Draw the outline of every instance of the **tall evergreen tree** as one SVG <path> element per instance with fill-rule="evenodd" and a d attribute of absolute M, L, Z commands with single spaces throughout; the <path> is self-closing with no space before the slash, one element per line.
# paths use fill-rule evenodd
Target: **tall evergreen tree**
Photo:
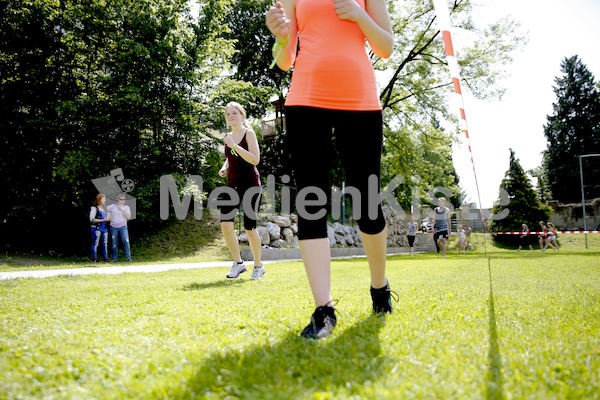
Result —
<path fill-rule="evenodd" d="M 535 230 L 539 221 L 547 221 L 550 216 L 552 211 L 549 206 L 542 204 L 532 184 L 512 149 L 510 149 L 510 154 L 509 167 L 501 183 L 500 188 L 506 191 L 509 197 L 509 205 L 496 204 L 491 211 L 496 217 L 501 219 L 493 220 L 490 224 L 490 229 L 495 232 L 516 231 L 520 231 L 523 223 L 527 224 L 531 230 Z M 514 242 L 515 237 L 504 235 L 497 235 L 496 240 L 504 242 Z"/>
<path fill-rule="evenodd" d="M 527 170 L 528 174 L 537 180 L 537 190 L 538 196 L 541 202 L 545 205 L 551 198 L 546 179 L 545 167 L 542 162 L 542 166 L 537 167 L 528 171 Z"/>
<path fill-rule="evenodd" d="M 564 203 L 577 202 L 581 200 L 581 193 L 579 169 L 579 155 L 600 153 L 600 92 L 594 81 L 594 76 L 576 55 L 569 58 L 565 58 L 561 64 L 561 69 L 564 75 L 555 79 L 556 85 L 554 89 L 557 99 L 553 106 L 553 114 L 548 116 L 544 131 L 547 141 L 547 148 L 544 153 L 544 162 L 546 173 L 546 181 L 554 199 Z M 600 169 L 596 168 L 586 172 L 588 182 L 600 182 Z"/>

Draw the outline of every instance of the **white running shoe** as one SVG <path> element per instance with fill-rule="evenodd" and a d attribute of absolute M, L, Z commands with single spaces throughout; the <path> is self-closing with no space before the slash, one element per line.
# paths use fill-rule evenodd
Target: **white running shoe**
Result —
<path fill-rule="evenodd" d="M 255 280 L 262 279 L 263 275 L 265 274 L 265 270 L 263 266 L 262 265 L 259 267 L 254 266 L 252 275 L 251 280 Z"/>
<path fill-rule="evenodd" d="M 240 264 L 234 261 L 231 268 L 230 272 L 227 274 L 227 278 L 237 278 L 241 273 L 246 272 L 246 269 L 244 265 L 244 261 L 243 260 Z"/>

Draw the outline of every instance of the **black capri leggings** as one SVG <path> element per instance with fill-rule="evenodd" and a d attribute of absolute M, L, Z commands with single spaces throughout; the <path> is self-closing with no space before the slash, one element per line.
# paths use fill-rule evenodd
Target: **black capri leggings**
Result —
<path fill-rule="evenodd" d="M 257 224 L 257 216 L 262 196 L 262 190 L 260 186 L 253 186 L 249 188 L 237 188 L 239 187 L 232 188 L 237 192 L 239 200 L 237 204 L 222 206 L 219 207 L 221 215 L 219 220 L 222 222 L 233 222 L 235 218 L 235 210 L 238 210 L 242 206 L 244 217 L 244 230 L 252 230 L 256 228 Z M 244 196 L 250 188 L 254 191 L 249 198 L 250 202 L 249 204 L 244 204 Z M 219 200 L 231 200 L 231 197 L 225 193 L 219 193 Z M 249 205 L 251 209 L 247 209 Z"/>
<path fill-rule="evenodd" d="M 356 188 L 361 197 L 351 196 L 354 210 L 360 208 L 360 217 L 357 222 L 361 231 L 368 234 L 379 234 L 386 226 L 381 207 L 379 190 L 380 186 L 380 167 L 383 133 L 382 111 L 353 111 L 333 110 L 300 106 L 286 107 L 286 125 L 288 146 L 298 194 L 305 188 L 310 188 L 306 200 L 317 200 L 317 195 L 310 192 L 314 187 L 320 189 L 327 197 L 326 205 L 331 203 L 331 163 L 334 153 L 333 137 L 346 174 L 347 188 Z M 302 200 L 299 195 L 295 206 L 298 212 L 298 235 L 301 240 L 327 237 L 327 213 L 321 211 L 329 207 L 321 205 L 305 205 L 303 214 L 297 203 Z M 369 191 L 369 179 L 372 175 L 376 180 Z M 315 217 L 320 211 L 322 215 Z"/>

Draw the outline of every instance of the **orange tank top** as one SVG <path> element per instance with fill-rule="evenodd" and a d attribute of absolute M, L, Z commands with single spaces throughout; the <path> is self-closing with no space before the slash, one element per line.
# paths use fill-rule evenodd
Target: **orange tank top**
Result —
<path fill-rule="evenodd" d="M 365 48 L 365 36 L 355 22 L 341 20 L 336 13 L 333 0 L 296 0 L 296 17 L 298 26 L 300 47 L 295 61 L 290 88 L 286 101 L 286 106 L 306 106 L 342 110 L 359 110 L 368 111 L 381 109 L 374 71 Z M 365 9 L 365 0 L 356 0 L 361 7 Z"/>

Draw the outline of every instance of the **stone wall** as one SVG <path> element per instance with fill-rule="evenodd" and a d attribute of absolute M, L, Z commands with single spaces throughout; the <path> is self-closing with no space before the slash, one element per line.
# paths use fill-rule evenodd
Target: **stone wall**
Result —
<path fill-rule="evenodd" d="M 260 215 L 257 228 L 263 246 L 273 248 L 286 248 L 298 246 L 298 234 L 297 215 Z M 584 226 L 582 217 L 583 213 L 581 204 L 561 204 L 557 202 L 550 202 L 553 209 L 552 221 L 559 230 L 581 230 Z M 343 225 L 337 222 L 327 222 L 327 234 L 331 248 L 338 248 L 363 247 L 357 226 Z M 383 205 L 383 211 L 388 227 L 388 248 L 407 247 L 406 230 L 405 222 L 400 217 L 391 207 Z M 597 230 L 600 226 L 600 197 L 586 204 L 586 222 L 588 230 Z M 239 236 L 240 243 L 245 245 L 249 242 L 243 230 Z"/>
<path fill-rule="evenodd" d="M 261 239 L 261 244 L 272 248 L 295 247 L 298 245 L 298 234 L 297 215 L 260 215 L 258 220 L 257 231 Z M 327 223 L 327 231 L 330 247 L 363 247 L 357 226 L 353 226 L 343 225 L 337 222 Z M 384 206 L 383 211 L 388 227 L 388 247 L 406 247 L 407 245 L 405 224 L 394 210 L 388 206 Z M 248 244 L 247 235 L 242 231 L 239 238 L 241 244 Z"/>
<path fill-rule="evenodd" d="M 549 203 L 553 210 L 552 218 L 551 220 L 559 230 L 584 230 L 583 207 L 581 203 L 568 204 L 564 204 L 554 201 Z M 597 230 L 600 226 L 600 197 L 586 202 L 585 212 L 586 216 L 585 221 L 588 230 Z"/>

